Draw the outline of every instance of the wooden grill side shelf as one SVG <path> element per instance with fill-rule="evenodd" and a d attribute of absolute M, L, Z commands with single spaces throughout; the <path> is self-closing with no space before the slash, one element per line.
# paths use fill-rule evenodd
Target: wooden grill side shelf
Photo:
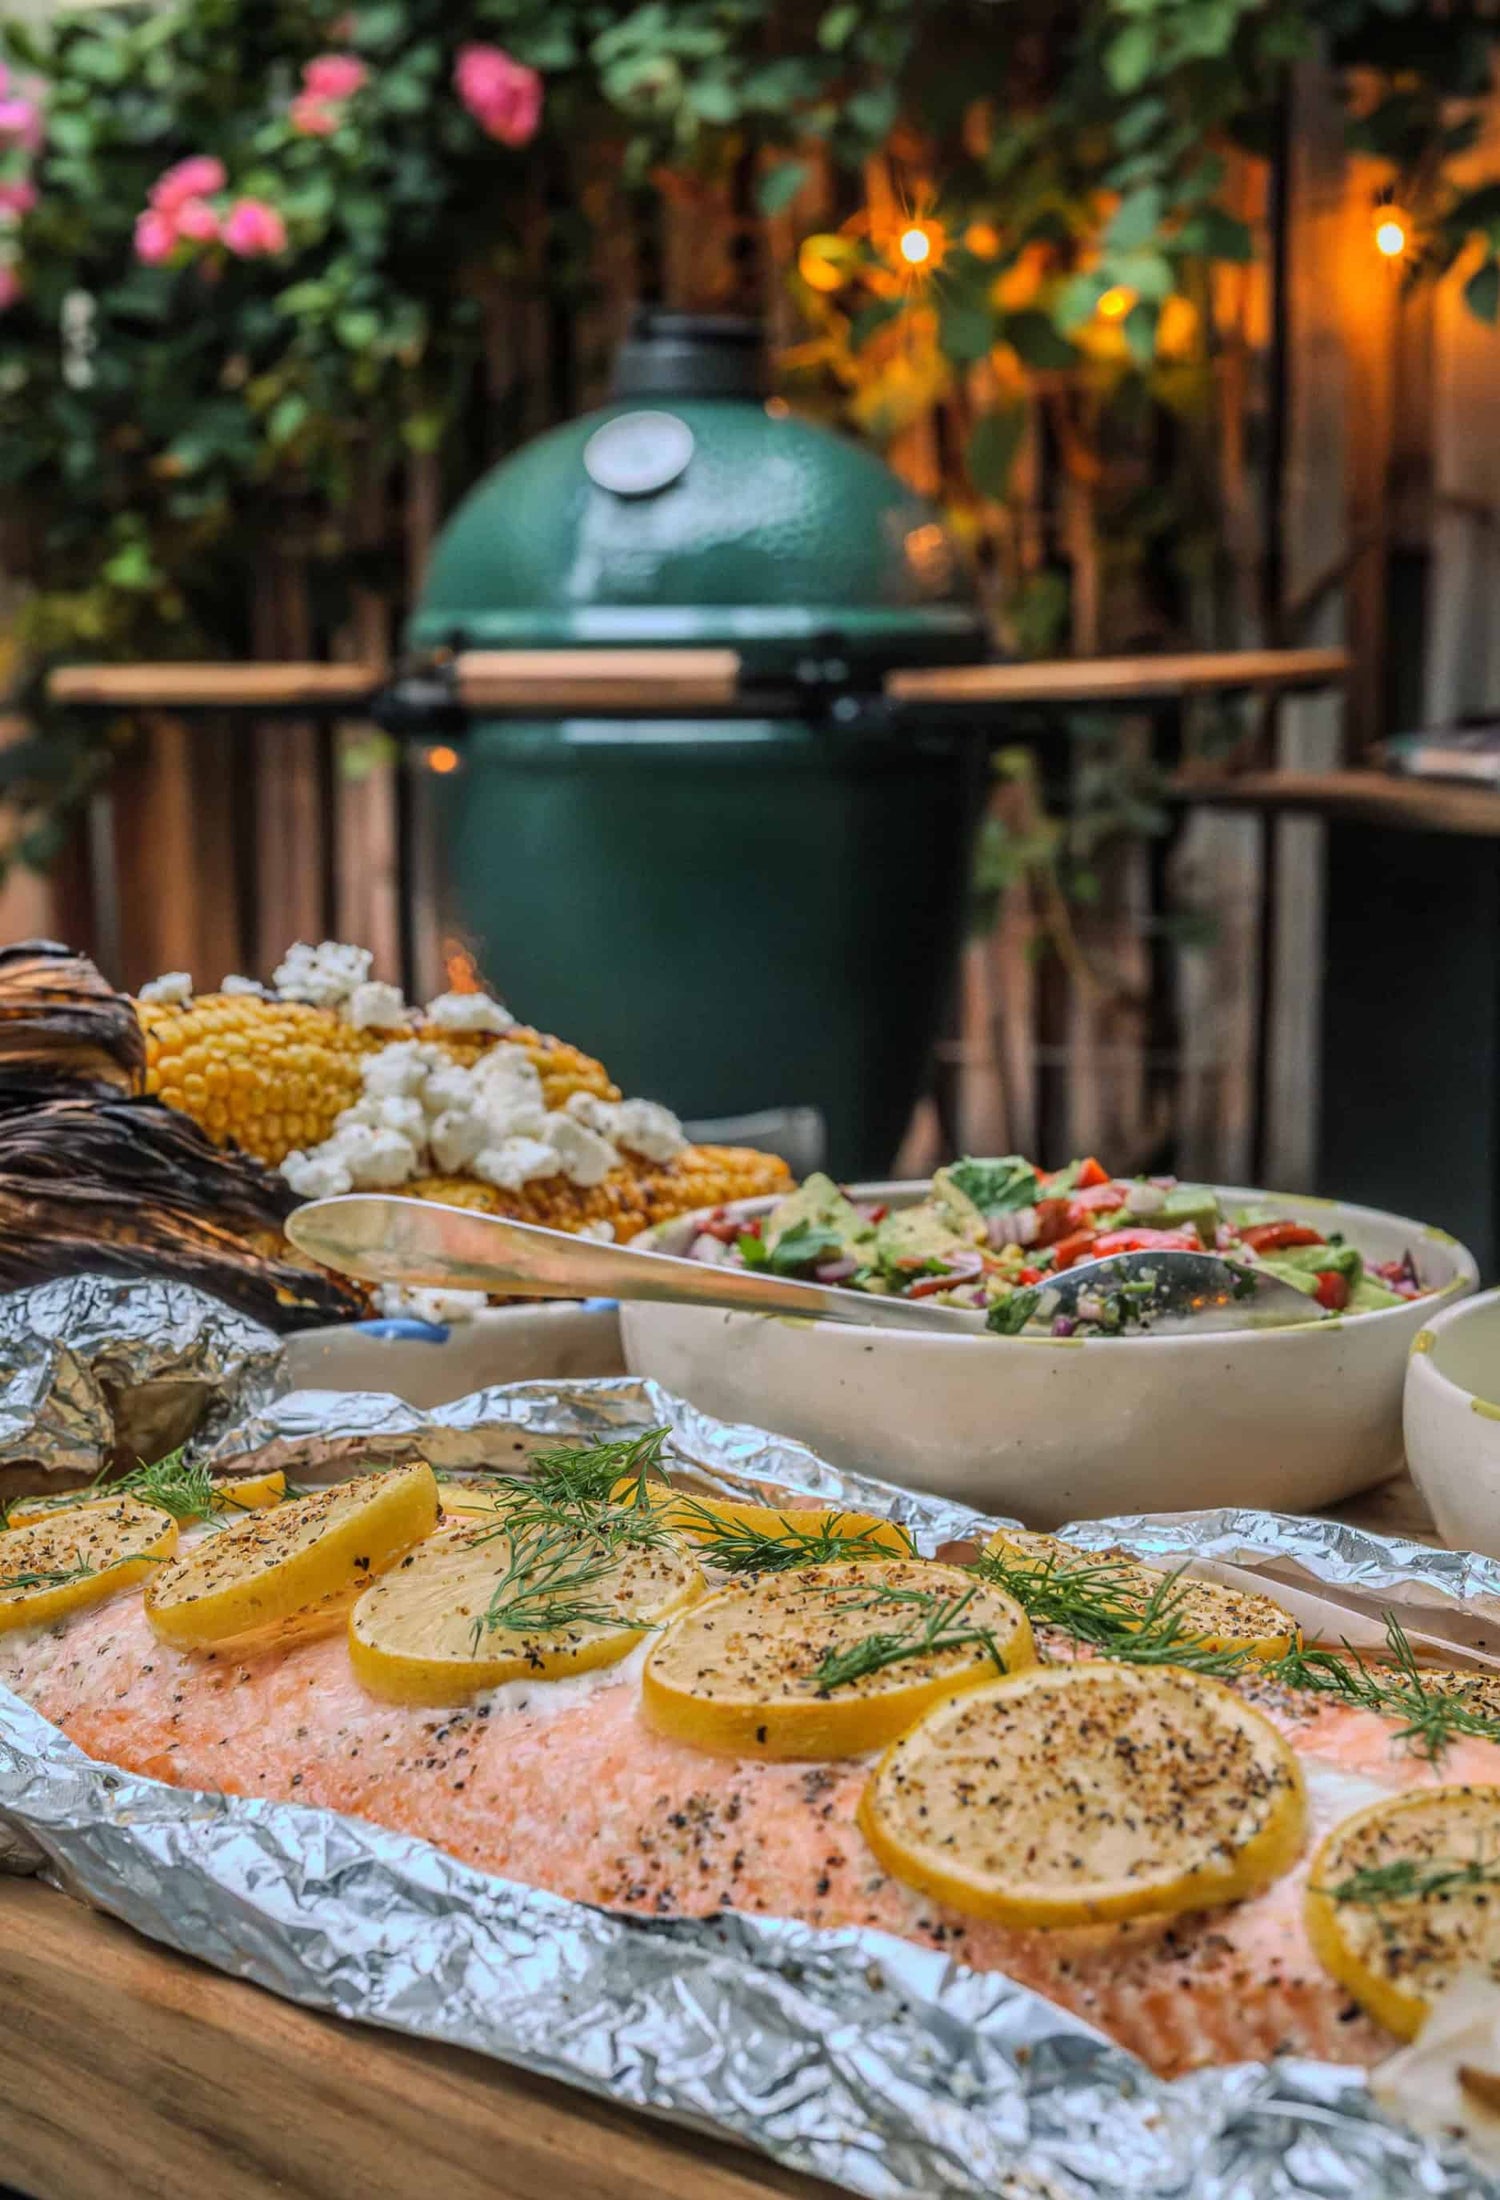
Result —
<path fill-rule="evenodd" d="M 1347 652 L 1339 648 L 1245 651 L 973 665 L 896 671 L 886 677 L 886 695 L 898 702 L 956 704 L 1126 703 L 1237 689 L 1285 689 L 1328 686 L 1344 680 L 1350 667 Z"/>
<path fill-rule="evenodd" d="M 0 1877 L 0 2188 L 12 2181 L 37 2200 L 297 2200 L 405 2200 L 430 2192 L 454 2200 L 830 2200 L 834 2190 L 725 2143 L 645 2118 L 481 2057 L 318 2015 L 163 1949 L 37 1881 Z"/>
<path fill-rule="evenodd" d="M 1271 771 L 1224 777 L 1183 774 L 1175 781 L 1174 794 L 1183 804 L 1340 817 L 1400 830 L 1449 833 L 1472 837 L 1500 837 L 1500 790 L 1459 782 L 1417 779 L 1370 770 L 1334 772 Z"/>

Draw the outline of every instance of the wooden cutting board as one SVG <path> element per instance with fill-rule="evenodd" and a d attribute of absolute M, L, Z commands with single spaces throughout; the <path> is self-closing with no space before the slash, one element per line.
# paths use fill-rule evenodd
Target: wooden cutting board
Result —
<path fill-rule="evenodd" d="M 0 2179 L 33 2200 L 393 2200 L 765 2200 L 769 2194 L 832 2200 L 834 2187 L 783 2171 L 744 2150 L 646 2119 L 467 2052 L 421 2043 L 304 2010 L 161 1948 L 35 1881 L 0 1877 Z"/>

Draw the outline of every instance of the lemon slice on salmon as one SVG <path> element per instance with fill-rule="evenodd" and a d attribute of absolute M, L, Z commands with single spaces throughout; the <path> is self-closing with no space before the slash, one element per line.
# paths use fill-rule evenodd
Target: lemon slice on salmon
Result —
<path fill-rule="evenodd" d="M 611 1549 L 587 1538 L 525 1531 L 515 1539 L 492 1519 L 465 1519 L 431 1537 L 363 1593 L 349 1616 L 349 1652 L 355 1676 L 371 1694 L 396 1702 L 447 1706 L 509 1681 L 556 1679 L 618 1662 L 652 1628 L 660 1625 L 701 1594 L 704 1584 L 695 1562 L 667 1541 Z"/>
<path fill-rule="evenodd" d="M 653 1730 L 710 1752 L 784 1759 L 839 1759 L 879 1749 L 937 1700 L 1035 1662 L 1029 1622 L 1016 1602 L 963 1570 L 910 1558 L 869 1563 L 834 1563 L 773 1574 L 710 1595 L 682 1617 L 650 1652 L 643 1675 L 642 1713 Z"/>
<path fill-rule="evenodd" d="M 251 1512 L 189 1548 L 155 1574 L 146 1591 L 146 1614 L 157 1635 L 181 1648 L 205 1648 L 256 1637 L 320 1606 L 331 1628 L 366 1584 L 434 1529 L 439 1513 L 437 1484 L 427 1463 L 417 1462 L 391 1471 L 340 1483 L 271 1510 Z"/>
<path fill-rule="evenodd" d="M 891 1746 L 865 1787 L 858 1822 L 876 1857 L 894 1877 L 966 1913 L 1021 1927 L 1077 1926 L 1212 1907 L 1258 1892 L 1289 1868 L 1303 1844 L 1307 1809 L 1296 1755 L 1269 1720 L 1218 1682 L 1172 1667 L 1141 1668 L 1103 1662 L 1035 1669 L 942 1703 Z"/>
<path fill-rule="evenodd" d="M 262 1509 L 280 1503 L 286 1492 L 286 1477 L 280 1469 L 211 1483 L 215 1515 Z M 7 1515 L 9 1526 L 16 1527 L 82 1507 L 113 1502 L 107 1485 L 91 1484 L 61 1495 L 23 1497 L 12 1502 Z M 131 1495 L 135 1492 L 127 1490 L 118 1494 Z M 149 1503 L 149 1495 L 140 1500 Z"/>
<path fill-rule="evenodd" d="M 178 1528 L 171 1515 L 128 1497 L 81 1507 L 0 1532 L 0 1631 L 49 1623 L 106 1598 L 150 1572 L 177 1549 Z"/>
<path fill-rule="evenodd" d="M 651 1485 L 648 1502 L 669 1531 L 699 1549 L 706 1562 L 727 1571 L 749 1573 L 838 1560 L 850 1544 L 849 1558 L 915 1557 L 913 1541 L 905 1529 L 889 1519 L 865 1512 L 829 1507 L 792 1507 L 778 1509 L 750 1502 L 696 1494 L 664 1485 Z M 635 1501 L 639 1484 L 626 1480 L 616 1485 L 611 1501 L 622 1504 Z"/>
<path fill-rule="evenodd" d="M 1370 2015 L 1403 2040 L 1415 2037 L 1433 1999 L 1462 1969 L 1473 1968 L 1500 1981 L 1500 1785 L 1415 1790 L 1374 1803 L 1334 1826 L 1314 1854 L 1305 1901 L 1305 1920 L 1310 1942 L 1321 1963 Z"/>
<path fill-rule="evenodd" d="M 1062 1616 L 1071 1582 L 1077 1600 L 1091 1603 L 1125 1626 L 1154 1624 L 1168 1618 L 1180 1631 L 1180 1639 L 1203 1651 L 1236 1653 L 1268 1661 L 1287 1655 L 1302 1640 L 1296 1620 L 1270 1597 L 1153 1567 L 1124 1552 L 1090 1550 L 1049 1535 L 1018 1529 L 1002 1529 L 984 1546 L 984 1558 L 995 1561 L 1024 1604 L 1030 1605 L 1020 1575 L 1031 1575 L 1048 1606 L 1033 1616 L 1053 1621 L 1067 1629 Z"/>

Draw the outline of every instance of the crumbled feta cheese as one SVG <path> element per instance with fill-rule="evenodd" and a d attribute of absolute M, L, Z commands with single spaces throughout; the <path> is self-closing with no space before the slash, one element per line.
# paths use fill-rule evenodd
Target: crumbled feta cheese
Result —
<path fill-rule="evenodd" d="M 580 1092 L 572 1094 L 566 1104 L 566 1113 L 612 1143 L 658 1162 L 667 1162 L 683 1151 L 688 1143 L 680 1122 L 666 1106 L 642 1098 L 609 1103 L 593 1093 Z"/>
<path fill-rule="evenodd" d="M 193 982 L 189 972 L 172 970 L 142 985 L 137 996 L 140 1001 L 176 1005 L 191 999 L 193 992 Z"/>
<path fill-rule="evenodd" d="M 540 1074 L 530 1059 L 520 1048 L 505 1046 L 494 1048 L 473 1070 L 477 1093 L 477 1107 L 487 1123 L 494 1143 L 515 1136 L 539 1137 L 544 1135 L 547 1113 Z"/>
<path fill-rule="evenodd" d="M 600 1184 L 618 1164 L 619 1156 L 613 1144 L 573 1116 L 560 1112 L 547 1116 L 545 1135 L 563 1171 L 573 1183 L 586 1188 Z"/>
<path fill-rule="evenodd" d="M 484 1148 L 473 1161 L 473 1174 L 502 1190 L 517 1191 L 526 1182 L 559 1174 L 563 1165 L 551 1144 L 529 1136 L 512 1136 Z"/>
<path fill-rule="evenodd" d="M 347 1128 L 360 1127 L 393 1130 L 419 1150 L 425 1145 L 427 1134 L 426 1119 L 420 1098 L 402 1095 L 367 1096 L 339 1114 L 335 1122 L 333 1136 L 335 1142 Z"/>
<path fill-rule="evenodd" d="M 433 1159 L 440 1170 L 449 1174 L 461 1172 L 469 1167 L 492 1139 L 492 1134 L 483 1116 L 469 1110 L 457 1109 L 444 1112 L 429 1124 L 427 1134 Z"/>
<path fill-rule="evenodd" d="M 614 1242 L 616 1235 L 615 1225 L 607 1218 L 581 1224 L 574 1234 L 582 1238 L 602 1243 Z"/>
<path fill-rule="evenodd" d="M 224 996 L 266 998 L 269 990 L 259 980 L 238 974 L 228 974 L 223 978 L 219 990 Z"/>
<path fill-rule="evenodd" d="M 354 1189 L 393 1189 L 409 1181 L 418 1169 L 418 1149 L 397 1130 L 357 1122 L 337 1132 L 324 1149 L 331 1152 L 346 1166 Z"/>
<path fill-rule="evenodd" d="M 380 1030 L 403 1027 L 407 1019 L 406 1003 L 399 987 L 385 982 L 368 980 L 356 986 L 348 998 L 346 1008 L 348 1020 L 355 1030 L 373 1029 Z"/>
<path fill-rule="evenodd" d="M 275 988 L 282 997 L 329 1008 L 337 1008 L 366 981 L 373 958 L 371 950 L 327 940 L 315 947 L 301 941 L 294 943 L 272 976 Z"/>
<path fill-rule="evenodd" d="M 468 1033 L 503 1033 L 514 1026 L 516 1019 L 503 1005 L 484 992 L 449 992 L 436 997 L 427 1005 L 426 1016 L 432 1022 L 447 1030 Z"/>
<path fill-rule="evenodd" d="M 477 1105 L 479 1090 L 472 1071 L 458 1064 L 450 1064 L 433 1070 L 426 1080 L 420 1095 L 426 1113 L 433 1118 L 449 1113 L 473 1111 Z"/>
<path fill-rule="evenodd" d="M 378 1312 L 389 1318 L 408 1317 L 441 1326 L 469 1320 L 486 1308 L 487 1298 L 482 1291 L 415 1287 L 402 1285 L 383 1285 L 376 1288 L 374 1299 Z"/>
<path fill-rule="evenodd" d="M 353 1179 L 349 1168 L 341 1153 L 330 1143 L 311 1151 L 296 1150 L 286 1156 L 280 1166 L 280 1173 L 291 1190 L 301 1198 L 312 1200 L 342 1195 L 353 1190 Z"/>
<path fill-rule="evenodd" d="M 393 1042 L 365 1059 L 361 1065 L 361 1075 L 365 1094 L 377 1097 L 420 1095 L 434 1067 L 445 1059 L 439 1048 L 413 1040 Z"/>

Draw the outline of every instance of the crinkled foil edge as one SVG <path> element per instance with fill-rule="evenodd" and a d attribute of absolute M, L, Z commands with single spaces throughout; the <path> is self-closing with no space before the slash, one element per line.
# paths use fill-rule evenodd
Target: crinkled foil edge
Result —
<path fill-rule="evenodd" d="M 999 1974 L 978 1972 L 868 1928 L 831 1931 L 733 1913 L 707 1921 L 646 1920 L 601 1911 L 473 1870 L 428 1844 L 326 1810 L 179 1790 L 93 1762 L 16 1696 L 0 1688 L 0 1825 L 15 1863 L 29 1856 L 67 1888 L 161 1942 L 308 2006 L 475 2050 L 660 2116 L 736 2137 L 780 2162 L 880 2200 L 903 2195 L 1112 2196 L 1112 2200 L 1283 2200 L 1342 2194 L 1364 2200 L 1500 2200 L 1500 2183 L 1380 2116 L 1361 2071 L 1304 2061 L 1238 2066 L 1167 2083 L 1068 2013 Z M 713 1421 L 646 1382 L 628 1378 L 491 1390 L 425 1415 L 387 1398 L 304 1392 L 270 1406 L 218 1445 L 226 1459 L 251 1446 L 252 1430 L 306 1472 L 344 1460 L 356 1432 L 365 1457 L 418 1436 L 454 1464 L 503 1464 L 538 1441 L 668 1423 L 679 1456 L 732 1491 L 769 1483 L 903 1517 L 929 1550 L 992 1525 L 972 1511 L 831 1469 L 795 1443 Z M 1453 1595 L 1451 1554 L 1383 1543 L 1328 1523 L 1282 1520 L 1247 1513 L 1084 1524 L 1090 1539 L 1183 1551 L 1227 1537 L 1239 1553 L 1291 1552 L 1312 1577 L 1336 1580 L 1339 1566 L 1388 1571 L 1413 1588 Z"/>

